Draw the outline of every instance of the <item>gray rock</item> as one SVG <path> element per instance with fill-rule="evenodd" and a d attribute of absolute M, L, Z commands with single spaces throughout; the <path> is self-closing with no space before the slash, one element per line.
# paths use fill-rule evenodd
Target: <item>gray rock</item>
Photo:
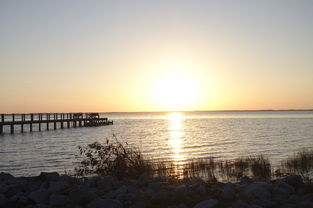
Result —
<path fill-rule="evenodd" d="M 32 192 L 28 195 L 28 198 L 35 202 L 35 203 L 40 204 L 46 204 L 48 203 L 49 193 L 46 189 L 41 189 L 43 188 L 36 190 Z"/>
<path fill-rule="evenodd" d="M 276 203 L 272 201 L 270 200 L 272 199 L 255 199 L 257 200 L 253 200 L 251 203 L 251 204 L 261 207 L 274 207 L 272 208 L 276 207 L 275 208 L 279 206 L 278 203 Z"/>
<path fill-rule="evenodd" d="M 301 201 L 313 201 L 313 193 L 309 193 L 311 194 L 307 194 L 301 197 Z"/>
<path fill-rule="evenodd" d="M 290 175 L 292 176 L 287 176 L 284 180 L 285 182 L 294 187 L 298 188 L 303 186 L 304 185 L 302 177 L 299 175 Z"/>
<path fill-rule="evenodd" d="M 80 182 L 78 178 L 76 178 L 66 175 L 61 175 L 63 176 L 59 176 L 59 180 L 69 184 L 78 184 Z"/>
<path fill-rule="evenodd" d="M 128 189 L 126 185 L 123 185 L 117 189 L 116 192 L 118 194 L 123 194 L 127 193 Z"/>
<path fill-rule="evenodd" d="M 205 195 L 207 192 L 207 190 L 205 186 L 201 184 L 202 185 L 196 185 L 195 190 L 196 192 L 202 195 Z"/>
<path fill-rule="evenodd" d="M 294 194 L 290 196 L 288 200 L 289 203 L 294 203 L 294 204 L 299 202 L 300 198 L 298 195 Z"/>
<path fill-rule="evenodd" d="M 234 199 L 236 197 L 235 186 L 235 185 L 231 183 L 227 183 L 224 187 L 222 195 L 222 198 L 228 200 Z"/>
<path fill-rule="evenodd" d="M 15 181 L 14 183 L 8 184 L 8 190 L 6 191 L 6 195 L 15 195 L 21 193 L 23 190 L 23 186 L 17 182 Z"/>
<path fill-rule="evenodd" d="M 157 192 L 152 195 L 152 200 L 157 202 L 161 201 L 165 201 L 172 197 L 173 193 L 167 190 L 161 189 L 163 190 L 161 190 Z"/>
<path fill-rule="evenodd" d="M 295 192 L 295 188 L 287 183 L 286 183 L 282 181 L 279 181 L 275 183 L 275 187 L 281 188 L 283 189 L 290 194 L 293 194 Z"/>
<path fill-rule="evenodd" d="M 106 177 L 102 177 L 96 182 L 96 186 L 101 189 L 105 191 L 109 191 L 116 188 L 118 185 L 117 181 L 112 177 L 110 176 L 104 176 Z"/>
<path fill-rule="evenodd" d="M 18 202 L 19 196 L 18 195 L 14 195 L 10 197 L 9 200 L 11 203 L 15 203 Z"/>
<path fill-rule="evenodd" d="M 219 202 L 218 200 L 214 199 L 208 199 L 210 200 L 206 200 L 199 203 L 194 206 L 194 208 L 213 208 L 217 206 Z"/>
<path fill-rule="evenodd" d="M 50 196 L 49 203 L 50 201 L 50 205 L 55 206 L 59 206 L 66 205 L 68 203 L 68 199 L 67 196 L 58 194 L 53 194 Z"/>
<path fill-rule="evenodd" d="M 260 182 L 256 182 L 254 183 L 253 183 L 248 186 L 240 193 L 243 197 L 247 198 L 251 198 L 255 197 L 259 199 L 270 199 L 271 197 L 270 188 L 271 190 L 271 185 L 267 184 L 269 183 Z"/>
<path fill-rule="evenodd" d="M 182 204 L 170 206 L 167 207 L 169 208 L 189 208 L 184 204 L 182 202 Z"/>
<path fill-rule="evenodd" d="M 143 173 L 143 175 L 142 173 L 138 179 L 138 181 L 141 185 L 145 185 L 149 183 L 150 181 L 150 179 L 147 173 Z"/>
<path fill-rule="evenodd" d="M 305 182 L 303 188 L 305 193 L 313 193 L 313 184 L 310 180 L 309 182 Z"/>
<path fill-rule="evenodd" d="M 45 204 L 37 204 L 32 207 L 33 208 L 51 208 L 51 207 Z"/>
<path fill-rule="evenodd" d="M 295 205 L 290 204 L 286 203 L 284 203 L 280 205 L 280 207 L 287 208 L 295 208 Z"/>
<path fill-rule="evenodd" d="M 249 208 L 264 208 L 262 206 L 256 205 L 252 204 L 254 205 L 249 206 Z"/>
<path fill-rule="evenodd" d="M 189 193 L 187 187 L 184 185 L 180 185 L 176 187 L 175 187 L 172 193 L 173 193 L 173 197 L 182 199 L 189 195 Z"/>
<path fill-rule="evenodd" d="M 273 190 L 272 195 L 274 200 L 277 201 L 284 201 L 290 197 L 290 192 L 288 192 L 288 190 L 278 187 L 275 187 Z"/>
<path fill-rule="evenodd" d="M 135 199 L 136 198 L 136 194 L 132 193 L 129 193 L 125 194 L 121 194 L 117 195 L 116 199 L 121 202 L 131 201 Z"/>
<path fill-rule="evenodd" d="M 183 193 L 183 194 L 187 192 L 187 189 L 185 185 L 181 185 L 176 187 L 175 188 L 175 192 L 179 193 Z"/>
<path fill-rule="evenodd" d="M 60 175 L 56 172 L 41 172 L 39 178 L 44 181 L 56 181 L 60 180 Z"/>
<path fill-rule="evenodd" d="M 240 197 L 250 202 L 252 201 L 252 205 L 253 204 L 263 207 L 275 207 L 275 203 L 272 201 L 271 196 L 272 185 L 270 183 L 262 182 L 256 182 L 249 185 L 240 192 Z"/>
<path fill-rule="evenodd" d="M 18 203 L 26 204 L 30 202 L 30 200 L 25 196 L 19 196 L 17 200 Z"/>
<path fill-rule="evenodd" d="M 119 201 L 110 199 L 102 199 L 98 198 L 94 200 L 89 203 L 87 207 L 90 208 L 122 208 L 123 206 Z"/>
<path fill-rule="evenodd" d="M 130 208 L 145 208 L 146 207 L 144 202 L 140 201 L 139 202 L 135 202 L 134 204 L 129 207 Z"/>
<path fill-rule="evenodd" d="M 97 198 L 97 195 L 93 192 L 86 186 L 80 186 L 76 187 L 68 193 L 69 201 L 73 204 L 83 204 L 87 203 L 96 198 Z"/>
<path fill-rule="evenodd" d="M 240 200 L 238 200 L 228 208 L 250 208 L 250 206 L 244 202 Z"/>
<path fill-rule="evenodd" d="M 0 194 L 0 207 L 5 207 L 9 202 L 9 200 L 2 194 Z"/>
<path fill-rule="evenodd" d="M 8 173 L 1 172 L 0 175 L 0 180 L 5 181 L 11 179 L 13 179 L 15 177 Z"/>
<path fill-rule="evenodd" d="M 297 207 L 306 208 L 312 208 L 313 206 L 313 202 L 311 201 L 303 201 L 298 204 L 299 206 Z"/>
<path fill-rule="evenodd" d="M 68 186 L 65 182 L 61 181 L 51 181 L 50 180 L 49 185 L 48 191 L 52 193 L 55 193 L 61 191 L 67 187 Z"/>
<path fill-rule="evenodd" d="M 169 184 L 162 182 L 152 182 L 154 183 L 149 183 L 147 187 L 147 188 L 155 191 L 163 189 L 161 188 L 165 186 Z"/>
<path fill-rule="evenodd" d="M 4 194 L 9 190 L 9 186 L 6 184 L 1 184 L 0 187 L 0 194 Z"/>
<path fill-rule="evenodd" d="M 245 176 L 240 179 L 240 183 L 245 184 L 249 184 L 253 183 L 253 180 L 247 176 Z"/>

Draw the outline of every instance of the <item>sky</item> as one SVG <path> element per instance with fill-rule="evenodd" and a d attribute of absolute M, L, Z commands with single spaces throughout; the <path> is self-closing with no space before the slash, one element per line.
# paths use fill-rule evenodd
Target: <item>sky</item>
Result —
<path fill-rule="evenodd" d="M 313 1 L 309 0 L 240 0 L 192 1 L 188 0 L 128 1 L 115 0 L 109 1 L 49 0 L 0 0 L 0 113 L 61 112 L 122 112 L 145 111 L 219 110 L 300 109 L 313 109 Z"/>

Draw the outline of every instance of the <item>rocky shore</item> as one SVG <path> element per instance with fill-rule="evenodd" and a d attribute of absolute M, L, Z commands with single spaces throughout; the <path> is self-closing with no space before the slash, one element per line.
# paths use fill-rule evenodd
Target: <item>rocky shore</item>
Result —
<path fill-rule="evenodd" d="M 217 182 L 209 184 L 198 178 L 186 179 L 178 184 L 171 184 L 163 179 L 151 179 L 144 175 L 137 180 L 118 180 L 110 176 L 101 177 L 77 178 L 66 175 L 60 175 L 57 173 L 42 173 L 38 176 L 34 177 L 14 177 L 7 173 L 0 173 L 0 207 L 7 208 L 18 208 L 22 207 L 33 208 L 125 208 L 152 208 L 156 207 L 173 208 L 217 208 L 221 207 L 242 208 L 279 207 L 288 208 L 308 208 L 313 207 L 313 183 L 309 182 L 304 182 L 300 176 L 296 175 L 289 176 L 281 179 L 271 181 L 265 179 L 253 180 L 248 177 L 244 177 L 237 183 L 225 183 Z"/>

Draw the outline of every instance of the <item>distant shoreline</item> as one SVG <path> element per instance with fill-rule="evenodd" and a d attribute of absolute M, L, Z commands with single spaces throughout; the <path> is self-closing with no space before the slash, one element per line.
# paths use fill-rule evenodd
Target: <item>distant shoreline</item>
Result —
<path fill-rule="evenodd" d="M 279 112 L 296 111 L 313 111 L 313 109 L 286 109 L 276 110 L 268 109 L 265 109 L 261 110 L 204 110 L 178 111 L 121 111 L 103 112 L 98 112 L 102 114 L 115 113 L 167 113 L 180 112 L 184 113 L 203 112 L 203 113 L 208 112 L 213 112 L 211 113 L 220 112 Z"/>
<path fill-rule="evenodd" d="M 176 112 L 187 113 L 206 113 L 204 112 L 211 113 L 217 113 L 222 112 L 220 113 L 227 112 L 279 112 L 298 111 L 313 111 L 313 109 L 282 109 L 278 110 L 272 109 L 263 109 L 259 110 L 200 110 L 180 111 L 134 111 L 113 111 L 109 112 L 87 111 L 84 113 L 92 113 L 96 112 L 102 114 L 116 114 L 131 113 L 129 114 L 136 113 L 172 113 Z M 3 113 L 5 112 L 0 112 L 0 114 L 10 114 L 8 115 L 15 114 L 30 114 L 35 112 L 9 112 Z M 83 111 L 60 112 L 56 112 L 53 111 L 49 112 L 36 112 L 36 114 L 41 113 L 80 113 Z"/>

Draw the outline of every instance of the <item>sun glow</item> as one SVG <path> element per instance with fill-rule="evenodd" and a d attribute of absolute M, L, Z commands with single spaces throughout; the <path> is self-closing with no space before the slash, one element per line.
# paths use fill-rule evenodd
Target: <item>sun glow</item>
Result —
<path fill-rule="evenodd" d="M 170 113 L 169 116 L 169 126 L 168 131 L 169 129 L 170 138 L 168 141 L 173 153 L 173 160 L 179 164 L 183 163 L 183 162 L 185 159 L 184 155 L 182 154 L 183 150 L 183 142 L 182 138 L 184 134 L 182 124 L 183 116 L 182 118 L 182 113 Z"/>
<path fill-rule="evenodd" d="M 155 86 L 154 93 L 153 92 L 155 102 L 159 105 L 161 109 L 166 110 L 174 111 L 181 110 L 192 110 L 195 108 L 197 97 L 197 83 L 189 76 L 179 73 L 175 73 L 177 74 L 172 74 L 161 77 L 159 79 Z"/>

